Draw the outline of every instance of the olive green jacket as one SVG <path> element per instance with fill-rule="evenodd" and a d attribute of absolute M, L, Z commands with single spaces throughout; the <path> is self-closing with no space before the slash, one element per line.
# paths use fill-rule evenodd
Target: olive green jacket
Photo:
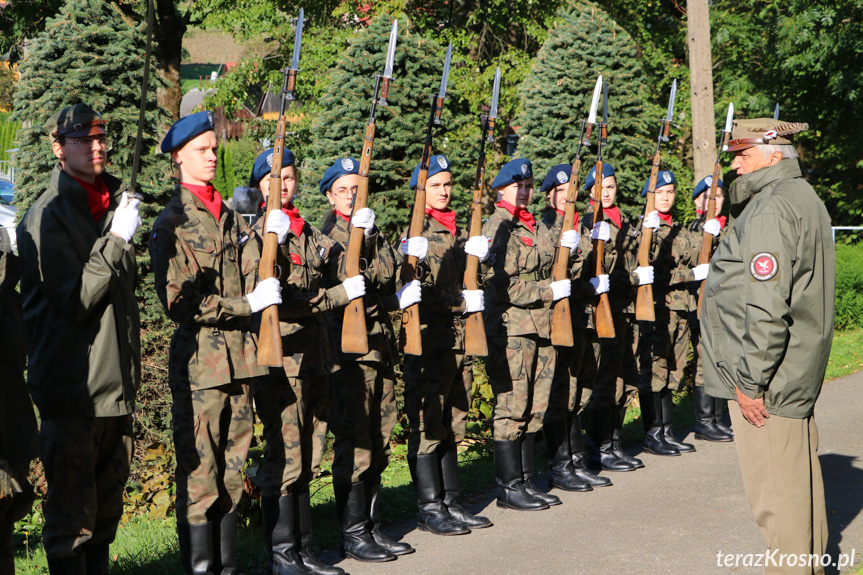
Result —
<path fill-rule="evenodd" d="M 121 181 L 108 174 L 101 175 L 110 192 L 108 212 L 95 222 L 89 208 L 86 191 L 57 164 L 52 174 L 49 187 L 29 209 L 17 228 L 19 253 L 23 266 L 21 289 L 25 327 L 28 339 L 29 357 L 28 388 L 43 418 L 94 416 L 105 417 L 125 415 L 134 412 L 136 391 L 140 382 L 140 331 L 138 305 L 135 295 L 137 271 L 134 246 L 110 232 L 114 212 L 122 196 Z"/>
<path fill-rule="evenodd" d="M 835 284 L 835 257 L 830 218 L 823 204 L 812 188 L 803 178 L 797 160 L 783 160 L 776 165 L 737 178 L 731 188 L 732 213 L 738 215 L 714 254 L 706 282 L 700 325 L 704 355 L 705 390 L 714 397 L 736 399 L 735 387 L 750 398 L 763 397 L 767 412 L 784 417 L 805 418 L 811 415 L 823 381 L 833 336 Z"/>

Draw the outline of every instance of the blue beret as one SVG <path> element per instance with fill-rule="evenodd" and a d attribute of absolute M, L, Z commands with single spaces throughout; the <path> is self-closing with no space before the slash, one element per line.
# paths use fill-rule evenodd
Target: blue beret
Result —
<path fill-rule="evenodd" d="M 208 131 L 215 131 L 215 126 L 214 117 L 212 111 L 202 111 L 182 118 L 172 125 L 162 142 L 160 148 L 163 153 L 171 152 L 180 148 L 188 142 L 200 135 Z"/>
<path fill-rule="evenodd" d="M 512 160 L 503 166 L 492 183 L 492 188 L 496 189 L 533 177 L 531 161 L 523 158 Z"/>
<path fill-rule="evenodd" d="M 657 189 L 664 186 L 676 183 L 675 177 L 672 172 L 663 170 L 658 172 L 657 177 L 656 187 Z M 646 181 L 641 194 L 642 198 L 647 196 L 649 185 L 649 177 L 647 181 Z"/>
<path fill-rule="evenodd" d="M 345 175 L 359 173 L 359 162 L 353 158 L 343 158 L 336 161 L 331 167 L 326 170 L 322 179 L 319 185 L 319 189 L 322 194 L 326 194 L 337 179 Z"/>
<path fill-rule="evenodd" d="M 695 187 L 692 197 L 693 201 L 695 199 L 709 188 L 712 186 L 713 176 L 709 175 L 702 179 Z M 723 188 L 723 184 L 720 178 L 717 185 L 718 188 Z"/>
<path fill-rule="evenodd" d="M 560 164 L 551 168 L 545 178 L 540 189 L 540 193 L 546 193 L 559 185 L 568 183 L 570 179 L 572 166 L 569 164 Z"/>
<path fill-rule="evenodd" d="M 584 191 L 591 191 L 595 183 L 596 169 L 595 165 L 591 169 L 586 178 L 584 186 Z M 615 175 L 615 171 L 612 165 L 603 161 L 603 168 L 602 173 L 603 179 Z"/>
<path fill-rule="evenodd" d="M 261 180 L 268 174 L 272 174 L 272 165 L 274 148 L 270 148 L 259 155 L 255 161 L 251 173 L 249 181 L 249 187 L 253 188 L 257 188 Z M 293 153 L 288 149 L 284 149 L 282 157 L 282 168 L 295 165 L 295 159 Z"/>
<path fill-rule="evenodd" d="M 447 158 L 443 155 L 434 155 L 429 158 L 429 164 L 427 177 L 431 177 L 441 172 L 451 172 L 451 166 Z M 420 164 L 417 164 L 412 174 L 409 186 L 411 190 L 415 190 L 417 185 L 420 168 Z"/>

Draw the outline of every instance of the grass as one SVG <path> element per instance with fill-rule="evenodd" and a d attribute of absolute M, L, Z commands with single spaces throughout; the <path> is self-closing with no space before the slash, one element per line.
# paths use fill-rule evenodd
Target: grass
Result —
<path fill-rule="evenodd" d="M 112 575 L 181 574 L 174 519 L 152 520 L 136 518 L 120 528 L 112 548 Z M 382 519 L 385 524 L 400 523 L 416 515 L 416 499 L 406 460 L 406 444 L 394 445 L 391 461 L 382 478 L 383 500 Z M 465 502 L 471 504 L 487 495 L 494 486 L 491 446 L 487 439 L 464 441 L 459 455 L 461 486 Z M 338 548 L 339 534 L 331 478 L 326 461 L 322 475 L 312 483 L 313 524 L 315 531 L 315 544 L 318 549 L 329 550 Z M 240 529 L 238 551 L 241 572 L 253 575 L 266 573 L 266 558 L 262 543 L 259 503 L 247 501 L 243 516 L 249 518 L 249 523 Z M 826 379 L 831 380 L 863 369 L 860 351 L 863 347 L 863 328 L 835 333 Z M 48 574 L 45 556 L 39 540 L 22 541 L 20 536 L 16 543 L 16 573 L 23 575 Z M 675 425 L 679 427 L 692 425 L 694 418 L 691 392 L 685 390 L 675 396 Z M 642 434 L 638 403 L 628 409 L 623 434 L 623 442 L 628 445 L 641 441 Z M 545 456 L 543 441 L 537 451 L 537 469 L 545 469 Z M 863 575 L 863 564 L 852 572 Z"/>
<path fill-rule="evenodd" d="M 181 64 L 180 79 L 181 93 L 186 94 L 189 90 L 203 86 L 205 90 L 211 85 L 209 80 L 211 72 L 215 71 L 219 69 L 219 64 L 215 63 L 198 63 L 194 64 Z"/>

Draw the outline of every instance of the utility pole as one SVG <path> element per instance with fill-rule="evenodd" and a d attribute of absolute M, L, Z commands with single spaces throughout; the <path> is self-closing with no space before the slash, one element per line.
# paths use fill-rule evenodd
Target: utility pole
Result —
<path fill-rule="evenodd" d="M 687 29 L 689 56 L 692 121 L 692 136 L 694 152 L 694 173 L 696 181 L 713 172 L 716 155 L 716 129 L 715 124 L 710 26 L 708 0 L 687 0 Z"/>

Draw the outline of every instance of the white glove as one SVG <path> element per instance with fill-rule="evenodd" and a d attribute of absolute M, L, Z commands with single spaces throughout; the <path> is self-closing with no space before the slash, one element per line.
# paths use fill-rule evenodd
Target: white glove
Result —
<path fill-rule="evenodd" d="M 417 257 L 419 261 L 423 261 L 427 255 L 428 245 L 428 240 L 420 235 L 402 240 L 400 247 L 401 254 Z"/>
<path fill-rule="evenodd" d="M 266 224 L 266 232 L 277 234 L 279 245 L 286 244 L 288 233 L 290 230 L 290 217 L 280 210 L 274 210 L 267 215 Z"/>
<path fill-rule="evenodd" d="M 557 301 L 561 299 L 569 297 L 571 294 L 571 280 L 567 279 L 552 282 L 550 286 L 553 292 L 553 301 Z"/>
<path fill-rule="evenodd" d="M 644 267 L 638 267 L 635 271 L 638 276 L 639 280 L 639 285 L 643 285 L 652 284 L 654 281 L 654 270 L 653 266 L 646 266 Z"/>
<path fill-rule="evenodd" d="M 136 198 L 129 199 L 127 193 L 123 192 L 121 200 L 114 213 L 110 231 L 130 243 L 135 234 L 142 223 L 138 208 L 140 200 Z"/>
<path fill-rule="evenodd" d="M 419 280 L 414 280 L 404 285 L 397 293 L 400 309 L 404 309 L 421 301 L 422 292 L 421 285 Z"/>
<path fill-rule="evenodd" d="M 483 235 L 470 237 L 464 247 L 464 251 L 469 255 L 476 256 L 482 263 L 488 259 L 489 251 L 489 239 Z"/>
<path fill-rule="evenodd" d="M 713 219 L 705 222 L 703 227 L 703 231 L 710 234 L 715 237 L 718 237 L 721 231 L 721 226 L 718 220 Z"/>
<path fill-rule="evenodd" d="M 609 276 L 606 274 L 602 274 L 590 279 L 589 282 L 594 288 L 596 296 L 609 292 Z"/>
<path fill-rule="evenodd" d="M 246 296 L 251 308 L 252 313 L 256 313 L 272 305 L 276 305 L 282 303 L 281 292 L 281 285 L 278 279 L 274 278 L 269 278 L 259 282 L 251 294 Z"/>
<path fill-rule="evenodd" d="M 606 242 L 610 241 L 610 228 L 607 222 L 602 221 L 594 224 L 593 228 L 591 232 L 591 239 Z"/>
<path fill-rule="evenodd" d="M 468 290 L 466 289 L 462 291 L 462 296 L 465 301 L 465 313 L 468 314 L 483 311 L 484 309 L 484 292 L 481 290 Z"/>
<path fill-rule="evenodd" d="M 364 235 L 368 236 L 373 233 L 375 218 L 375 213 L 368 207 L 359 209 L 355 212 L 351 219 L 351 225 L 358 228 L 362 228 L 364 231 Z"/>
<path fill-rule="evenodd" d="M 696 281 L 702 281 L 707 277 L 709 269 L 709 264 L 700 264 L 693 268 L 692 269 L 695 282 Z"/>
<path fill-rule="evenodd" d="M 660 227 L 660 220 L 658 211 L 654 210 L 645 216 L 643 222 L 643 227 L 655 230 Z"/>
<path fill-rule="evenodd" d="M 343 281 L 342 285 L 344 286 L 349 300 L 353 300 L 362 297 L 366 293 L 365 281 L 365 277 L 361 275 L 350 277 Z"/>
<path fill-rule="evenodd" d="M 560 240 L 561 246 L 569 248 L 571 255 L 577 249 L 579 238 L 579 233 L 575 230 L 568 230 L 563 233 Z"/>

